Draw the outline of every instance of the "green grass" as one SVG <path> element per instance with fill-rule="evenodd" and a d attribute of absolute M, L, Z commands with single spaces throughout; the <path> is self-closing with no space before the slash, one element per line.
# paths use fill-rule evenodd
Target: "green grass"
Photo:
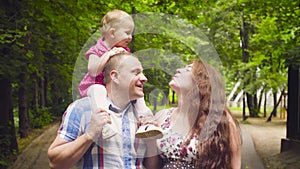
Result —
<path fill-rule="evenodd" d="M 238 122 L 240 123 L 245 124 L 252 124 L 247 120 L 243 121 Z"/>
<path fill-rule="evenodd" d="M 242 113 L 243 109 L 242 107 L 241 107 L 229 107 L 230 110 L 241 111 Z M 267 113 L 269 113 L 274 109 L 272 108 L 268 108 L 266 109 Z M 262 109 L 261 107 L 260 112 L 263 113 L 264 111 L 263 107 Z M 248 108 L 246 108 L 246 112 L 248 112 Z M 277 110 L 280 111 L 279 107 Z"/>
<path fill-rule="evenodd" d="M 19 152 L 22 152 L 35 138 L 39 136 L 44 132 L 46 127 L 38 129 L 33 129 L 29 131 L 29 136 L 25 138 L 20 138 L 18 134 L 17 136 L 17 139 Z"/>
<path fill-rule="evenodd" d="M 19 152 L 22 152 L 33 140 L 39 136 L 44 132 L 45 132 L 45 130 L 53 125 L 53 123 L 57 122 L 57 118 L 56 120 L 53 120 L 55 121 L 47 125 L 42 127 L 43 128 L 39 128 L 31 129 L 29 132 L 29 136 L 25 138 L 20 138 L 19 134 L 17 134 L 17 139 Z M 17 128 L 16 131 L 18 130 Z"/>

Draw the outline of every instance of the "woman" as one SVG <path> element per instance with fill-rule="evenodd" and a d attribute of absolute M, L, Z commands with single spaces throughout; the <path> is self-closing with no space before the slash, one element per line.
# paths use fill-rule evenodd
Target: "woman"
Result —
<path fill-rule="evenodd" d="M 200 60 L 196 60 L 191 64 L 182 69 L 178 69 L 176 73 L 169 84 L 178 96 L 178 107 L 160 111 L 156 115 L 157 121 L 164 131 L 164 138 L 157 140 L 158 148 L 163 161 L 163 168 L 189 168 L 220 169 L 241 169 L 241 155 L 240 150 L 241 142 L 238 124 L 225 104 L 225 93 L 221 78 L 214 68 Z"/>

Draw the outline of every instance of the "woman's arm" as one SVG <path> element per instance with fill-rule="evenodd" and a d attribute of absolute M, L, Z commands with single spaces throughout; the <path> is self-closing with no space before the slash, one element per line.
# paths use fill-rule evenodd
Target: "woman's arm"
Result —
<path fill-rule="evenodd" d="M 144 166 L 148 169 L 156 169 L 161 168 L 162 164 L 162 161 L 160 157 L 159 158 L 158 150 L 156 144 L 156 140 L 154 139 L 148 139 L 150 140 L 145 140 L 147 151 L 146 149 L 146 154 L 144 158 Z"/>

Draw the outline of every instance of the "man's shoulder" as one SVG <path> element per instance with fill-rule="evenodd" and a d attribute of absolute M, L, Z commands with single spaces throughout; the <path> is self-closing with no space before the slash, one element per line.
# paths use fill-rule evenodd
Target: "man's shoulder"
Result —
<path fill-rule="evenodd" d="M 69 110 L 79 110 L 79 112 L 83 112 L 90 111 L 91 109 L 90 105 L 90 101 L 88 97 L 83 97 L 85 98 L 81 98 L 76 100 L 71 103 L 68 107 Z"/>

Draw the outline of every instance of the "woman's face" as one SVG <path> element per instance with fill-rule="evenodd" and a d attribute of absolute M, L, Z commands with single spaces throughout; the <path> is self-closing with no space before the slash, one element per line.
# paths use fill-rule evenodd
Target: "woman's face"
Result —
<path fill-rule="evenodd" d="M 195 84 L 195 81 L 194 81 L 192 72 L 193 64 L 190 64 L 183 68 L 177 69 L 176 73 L 172 78 L 172 79 L 169 84 L 169 85 L 172 89 L 173 90 L 177 93 L 183 93 L 187 92 L 191 90 Z"/>

